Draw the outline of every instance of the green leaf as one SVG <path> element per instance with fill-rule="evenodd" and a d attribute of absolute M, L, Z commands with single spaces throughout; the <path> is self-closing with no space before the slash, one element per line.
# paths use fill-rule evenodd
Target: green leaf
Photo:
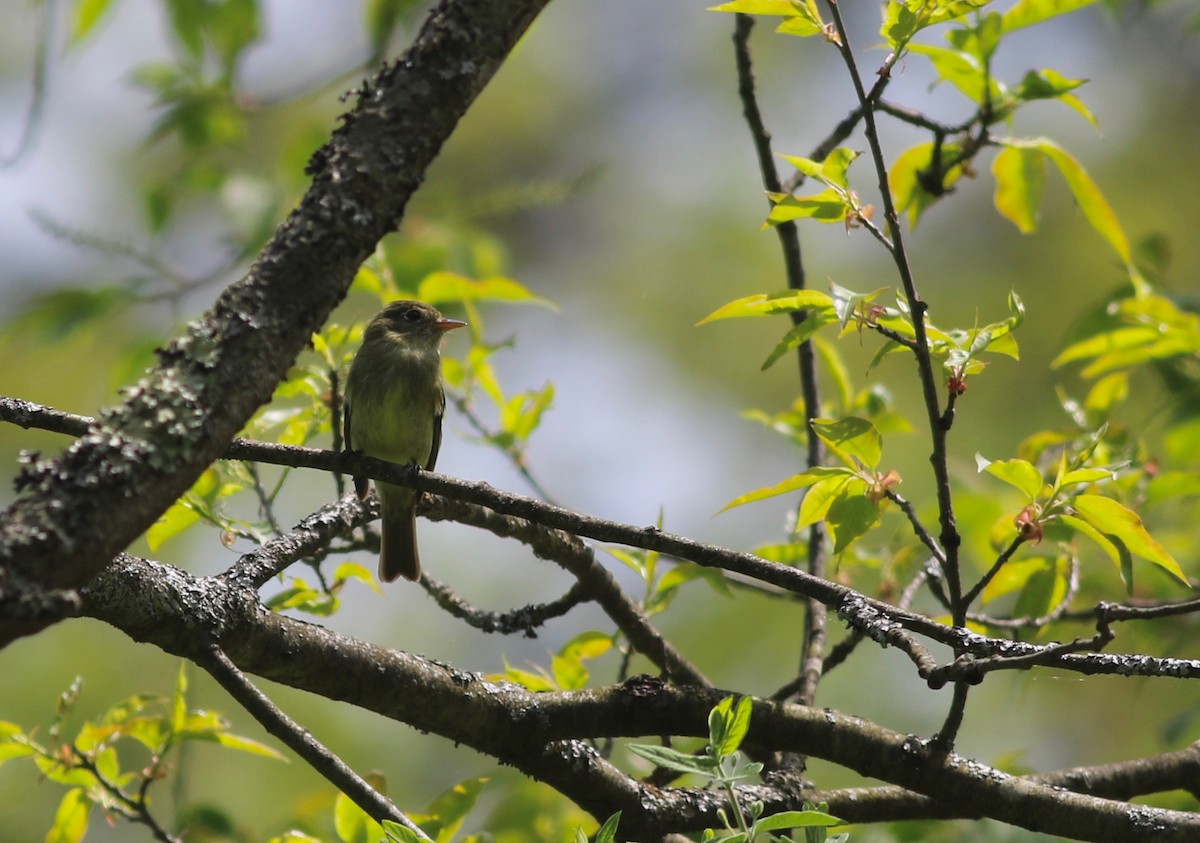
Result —
<path fill-rule="evenodd" d="M 552 680 L 544 674 L 519 669 L 511 666 L 505 661 L 505 672 L 498 677 L 492 677 L 515 683 L 535 693 L 548 692 L 559 690 Z"/>
<path fill-rule="evenodd" d="M 762 818 L 755 823 L 756 832 L 764 832 L 791 828 L 812 827 L 830 827 L 842 824 L 843 820 L 822 811 L 807 810 L 803 811 L 785 811 Z"/>
<path fill-rule="evenodd" d="M 999 213 L 1014 224 L 1023 233 L 1030 233 L 1037 229 L 1039 211 L 1044 191 L 1045 175 L 1044 157 L 1038 150 L 1015 147 L 1004 147 L 993 160 L 992 171 L 996 181 L 994 204 Z"/>
<path fill-rule="evenodd" d="M 845 147 L 839 147 L 830 152 L 822 162 L 817 162 L 810 159 L 782 154 L 781 157 L 793 165 L 800 172 L 809 177 L 815 178 L 830 186 L 844 189 L 848 188 L 847 173 L 850 165 L 861 153 Z"/>
<path fill-rule="evenodd" d="M 1069 471 L 1064 474 L 1057 484 L 1061 488 L 1071 485 L 1093 483 L 1103 481 L 1111 481 L 1117 479 L 1117 474 L 1110 468 L 1082 468 Z"/>
<path fill-rule="evenodd" d="M 843 328 L 852 322 L 867 317 L 864 307 L 890 288 L 879 288 L 869 293 L 858 293 L 831 282 L 830 285 L 833 307 L 840 323 Z"/>
<path fill-rule="evenodd" d="M 606 819 L 606 820 L 593 838 L 593 843 L 617 843 L 616 833 L 619 823 L 622 811 L 618 811 Z"/>
<path fill-rule="evenodd" d="M 1145 283 L 1135 265 L 1129 243 L 1116 215 L 1096 184 L 1079 161 L 1053 141 L 1043 138 L 1038 139 L 1005 141 L 1005 145 L 1037 150 L 1046 155 L 1056 166 L 1066 181 L 1080 210 L 1091 225 L 1120 257 L 1135 284 Z"/>
<path fill-rule="evenodd" d="M 723 319 L 770 315 L 779 313 L 832 308 L 833 301 L 829 295 L 815 290 L 791 290 L 768 294 L 757 294 L 741 298 L 722 306 L 696 323 L 696 326 Z"/>
<path fill-rule="evenodd" d="M 82 788 L 71 788 L 63 797 L 58 806 L 52 826 L 45 836 L 45 843 L 77 843 L 84 838 L 88 827 L 88 817 L 92 803 Z"/>
<path fill-rule="evenodd" d="M 68 47 L 75 47 L 88 37 L 112 7 L 112 0 L 75 0 L 70 13 L 68 43 Z"/>
<path fill-rule="evenodd" d="M 851 469 L 837 467 L 833 468 L 815 467 L 807 471 L 793 476 L 773 486 L 761 488 L 738 497 L 726 504 L 718 513 L 748 503 L 766 499 L 805 488 L 833 475 L 841 475 L 849 479 L 856 477 L 856 472 Z"/>
<path fill-rule="evenodd" d="M 289 761 L 288 757 L 271 747 L 258 741 L 224 731 L 213 733 L 212 740 L 221 746 L 250 754 L 281 761 Z"/>
<path fill-rule="evenodd" d="M 763 228 L 802 218 L 811 218 L 824 223 L 834 223 L 842 221 L 854 208 L 847 195 L 838 188 L 830 188 L 820 193 L 802 197 L 784 193 L 767 193 L 773 205 Z"/>
<path fill-rule="evenodd" d="M 1041 472 L 1032 464 L 1025 460 L 1016 458 L 1008 460 L 990 461 L 977 453 L 975 457 L 978 472 L 986 472 L 1021 491 L 1030 503 L 1035 501 L 1041 493 L 1044 483 Z"/>
<path fill-rule="evenodd" d="M 1003 29 L 1005 33 L 1042 22 L 1053 17 L 1069 13 L 1093 4 L 1097 0 L 1019 0 L 1016 4 L 1003 15 Z"/>
<path fill-rule="evenodd" d="M 208 4 L 197 3 L 193 0 L 167 0 L 166 4 L 172 31 L 179 43 L 195 62 L 199 62 L 203 55 L 204 47 L 203 34 L 205 13 L 208 9 Z"/>
<path fill-rule="evenodd" d="M 384 819 L 381 826 L 386 833 L 385 843 L 392 843 L 393 840 L 397 843 L 425 843 L 425 838 L 419 835 L 408 827 L 392 820 Z"/>
<path fill-rule="evenodd" d="M 737 13 L 752 15 L 767 15 L 789 17 L 797 14 L 796 7 L 791 0 L 734 0 L 706 9 L 710 11 Z"/>
<path fill-rule="evenodd" d="M 832 311 L 823 310 L 818 312 L 811 313 L 799 324 L 792 327 L 779 342 L 761 366 L 762 371 L 767 370 L 785 354 L 798 347 L 811 338 L 821 328 L 838 321 L 837 317 Z"/>
<path fill-rule="evenodd" d="M 874 469 L 881 459 L 882 437 L 871 422 L 863 418 L 851 416 L 835 421 L 828 419 L 813 419 L 812 426 L 814 432 L 849 465 L 853 466 L 852 460 L 846 457 L 854 458 L 867 468 Z"/>
<path fill-rule="evenodd" d="M 383 836 L 383 828 L 348 797 L 343 793 L 338 793 L 335 799 L 334 810 L 334 822 L 335 830 L 342 843 L 375 843 Z M 378 790 L 382 793 L 386 792 L 380 774 L 368 774 L 367 779 Z"/>
<path fill-rule="evenodd" d="M 488 777 L 477 777 L 460 782 L 436 796 L 426 809 L 426 813 L 437 819 L 436 836 L 432 828 L 426 831 L 434 836 L 437 843 L 447 843 L 454 838 L 468 814 L 472 810 L 489 779 Z"/>
<path fill-rule="evenodd" d="M 750 697 L 744 696 L 738 699 L 735 706 L 733 696 L 725 698 L 712 709 L 709 716 L 710 752 L 714 757 L 722 758 L 730 755 L 739 748 L 749 728 L 752 703 Z"/>
<path fill-rule="evenodd" d="M 1114 410 L 1127 399 L 1129 392 L 1129 374 L 1127 370 L 1107 375 L 1097 380 L 1090 390 L 1084 401 L 1084 408 L 1090 414 L 1089 418 L 1095 419 L 1093 426 L 1097 426 L 1101 422 L 1108 419 Z"/>
<path fill-rule="evenodd" d="M 833 501 L 826 514 L 826 524 L 834 539 L 834 554 L 840 553 L 877 523 L 879 518 L 879 509 L 860 490 L 852 493 L 849 487 Z"/>
<path fill-rule="evenodd" d="M 186 695 L 188 687 L 187 662 L 181 660 L 171 701 L 171 730 L 176 733 L 181 732 L 184 728 L 187 717 Z"/>
<path fill-rule="evenodd" d="M 1094 127 L 1099 127 L 1095 116 L 1079 98 L 1069 92 L 1084 84 L 1086 80 L 1068 79 L 1055 71 L 1047 68 L 1040 71 L 1029 71 L 1019 86 L 1012 92 L 1014 97 L 1023 102 L 1041 99 L 1057 99 L 1080 114 Z"/>
<path fill-rule="evenodd" d="M 1187 578 L 1177 562 L 1165 548 L 1149 534 L 1139 516 L 1131 510 L 1113 499 L 1095 495 L 1081 494 L 1071 502 L 1081 516 L 1098 530 L 1121 540 L 1131 553 L 1153 563 L 1174 576 L 1183 583 L 1187 585 Z"/>
<path fill-rule="evenodd" d="M 880 32 L 892 49 L 904 46 L 920 29 L 960 17 L 987 4 L 991 0 L 889 0 L 884 12 L 884 21 Z"/>
<path fill-rule="evenodd" d="M 1046 560 L 1044 564 L 1031 573 L 1012 609 L 1013 617 L 1025 616 L 1035 618 L 1043 617 L 1062 602 L 1068 590 L 1068 568 L 1066 560 Z"/>
<path fill-rule="evenodd" d="M 987 604 L 1008 594 L 1022 590 L 1032 576 L 1044 569 L 1050 564 L 1050 560 L 1044 557 L 1034 556 L 1017 559 L 1010 559 L 989 582 L 981 593 L 982 603 Z"/>
<path fill-rule="evenodd" d="M 600 657 L 611 650 L 613 643 L 612 634 L 596 631 L 586 631 L 577 635 L 564 645 L 558 653 L 564 657 L 575 660 L 592 659 Z"/>
<path fill-rule="evenodd" d="M 860 494 L 865 488 L 865 483 L 855 473 L 851 472 L 847 475 L 831 477 L 813 485 L 805 495 L 801 503 L 797 519 L 797 529 L 802 529 L 825 519 L 834 503 L 846 494 L 848 489 Z"/>
<path fill-rule="evenodd" d="M 530 303 L 556 310 L 558 306 L 548 299 L 535 295 L 517 281 L 503 277 L 487 277 L 477 280 L 449 271 L 436 271 L 423 278 L 418 286 L 417 298 L 435 305 L 473 301 L 493 301 L 507 303 Z"/>
<path fill-rule="evenodd" d="M 696 755 L 681 752 L 672 748 L 653 745 L 632 744 L 627 748 L 635 754 L 661 767 L 687 773 L 710 777 L 718 769 L 719 759 L 706 755 Z"/>
<path fill-rule="evenodd" d="M 998 84 L 991 78 L 986 69 L 976 57 L 961 51 L 921 44 L 910 44 L 908 48 L 911 52 L 924 55 L 928 58 L 941 79 L 950 83 L 973 102 L 981 105 L 986 102 L 997 102 L 1002 98 L 1003 92 Z"/>

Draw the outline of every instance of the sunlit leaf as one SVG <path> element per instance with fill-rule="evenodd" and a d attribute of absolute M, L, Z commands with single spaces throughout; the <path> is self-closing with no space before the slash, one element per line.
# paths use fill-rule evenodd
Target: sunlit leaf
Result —
<path fill-rule="evenodd" d="M 112 7 L 112 0 L 75 0 L 69 14 L 69 27 L 68 44 L 72 47 L 76 46 L 90 35 Z"/>
<path fill-rule="evenodd" d="M 850 479 L 858 475 L 851 469 L 845 468 L 835 468 L 815 467 L 808 471 L 797 474 L 773 486 L 761 488 L 738 497 L 726 504 L 719 512 L 723 512 L 734 507 L 803 489 L 831 476 L 840 476 Z"/>
<path fill-rule="evenodd" d="M 1139 516 L 1119 502 L 1110 498 L 1086 494 L 1075 497 L 1072 503 L 1077 512 L 1100 532 L 1119 538 L 1131 553 L 1153 563 L 1186 584 L 1186 577 L 1176 560 L 1162 545 L 1149 534 Z"/>
<path fill-rule="evenodd" d="M 734 704 L 734 698 L 730 696 L 725 698 L 712 709 L 709 716 L 710 752 L 717 757 L 729 756 L 739 748 L 749 728 L 752 705 L 750 697 L 742 696 Z"/>
<path fill-rule="evenodd" d="M 1008 32 L 1042 22 L 1053 17 L 1066 14 L 1093 4 L 1097 0 L 1019 0 L 1016 4 L 1003 14 L 1003 31 Z"/>
<path fill-rule="evenodd" d="M 803 290 L 790 290 L 768 294 L 757 294 L 741 298 L 724 305 L 696 323 L 697 326 L 722 319 L 769 315 L 779 313 L 831 308 L 833 303 L 829 295 L 815 290 L 805 289 Z"/>
<path fill-rule="evenodd" d="M 1001 597 L 1021 590 L 1035 573 L 1045 569 L 1050 563 L 1049 559 L 1039 556 L 1008 560 L 982 591 L 981 598 L 985 605 Z M 1005 521 L 1011 522 L 1006 516 Z"/>
<path fill-rule="evenodd" d="M 840 420 L 820 419 L 813 420 L 812 425 L 814 432 L 836 452 L 855 458 L 864 466 L 872 469 L 877 466 L 881 457 L 882 445 L 882 437 L 871 422 L 863 418 L 851 416 Z"/>
<path fill-rule="evenodd" d="M 88 817 L 92 803 L 82 788 L 72 788 L 66 792 L 60 801 L 51 827 L 44 837 L 45 843 L 78 843 L 86 834 L 88 826 Z"/>
<path fill-rule="evenodd" d="M 1029 233 L 1037 229 L 1039 211 L 1044 191 L 1045 175 L 1044 156 L 1037 150 L 1009 146 L 1002 149 L 993 160 L 992 171 L 996 181 L 994 204 L 999 213 L 1014 224 L 1023 233 Z"/>
<path fill-rule="evenodd" d="M 842 820 L 825 812 L 812 810 L 803 811 L 785 811 L 761 818 L 755 824 L 755 829 L 759 832 L 765 832 L 791 828 L 814 827 L 830 827 L 843 824 Z"/>
<path fill-rule="evenodd" d="M 1096 184 L 1079 161 L 1055 142 L 1045 138 L 1028 140 L 1012 140 L 1003 142 L 1007 145 L 1040 151 L 1053 162 L 1066 181 L 1080 210 L 1091 225 L 1119 256 L 1135 284 L 1145 284 L 1133 261 L 1133 256 L 1126 236 L 1114 212 Z"/>
<path fill-rule="evenodd" d="M 861 494 L 865 491 L 866 483 L 854 475 L 848 476 L 833 476 L 813 485 L 804 496 L 797 517 L 797 530 L 826 519 L 830 509 L 839 499 L 848 493 Z"/>
<path fill-rule="evenodd" d="M 990 461 L 977 453 L 975 457 L 978 472 L 986 472 L 1021 491 L 1031 503 L 1040 495 L 1044 484 L 1041 472 L 1033 465 L 1025 460 L 1016 458 L 1007 460 Z"/>
<path fill-rule="evenodd" d="M 631 744 L 628 748 L 632 752 L 658 766 L 686 773 L 691 773 L 708 777 L 717 769 L 720 759 L 707 755 L 698 755 L 686 753 L 668 747 L 638 744 Z"/>
<path fill-rule="evenodd" d="M 782 356 L 798 347 L 811 338 L 821 328 L 838 321 L 837 316 L 829 310 L 823 310 L 810 313 L 801 323 L 792 327 L 778 343 L 761 366 L 761 370 L 765 371 L 773 365 Z"/>
<path fill-rule="evenodd" d="M 884 20 L 881 30 L 881 34 L 892 49 L 905 45 L 920 29 L 960 17 L 987 4 L 991 0 L 889 0 L 884 12 Z"/>
<path fill-rule="evenodd" d="M 910 44 L 908 48 L 911 52 L 924 55 L 929 59 L 938 75 L 941 79 L 950 83 L 973 102 L 979 104 L 989 101 L 994 102 L 1000 99 L 1003 93 L 997 82 L 991 77 L 978 59 L 966 52 L 923 44 Z"/>
<path fill-rule="evenodd" d="M 606 819 L 604 823 L 596 833 L 593 838 L 594 843 L 616 843 L 617 839 L 616 834 L 622 812 L 618 811 Z"/>
<path fill-rule="evenodd" d="M 773 205 L 763 228 L 802 218 L 811 218 L 823 223 L 836 223 L 844 220 L 848 213 L 853 211 L 854 207 L 844 192 L 836 188 L 829 188 L 819 193 L 802 197 L 784 193 L 767 193 Z"/>
<path fill-rule="evenodd" d="M 422 279 L 417 290 L 417 298 L 435 305 L 473 301 L 492 301 L 512 303 L 519 302 L 539 305 L 553 309 L 558 307 L 550 300 L 536 295 L 514 280 L 502 277 L 490 277 L 475 279 L 456 273 L 445 271 L 436 271 Z"/>

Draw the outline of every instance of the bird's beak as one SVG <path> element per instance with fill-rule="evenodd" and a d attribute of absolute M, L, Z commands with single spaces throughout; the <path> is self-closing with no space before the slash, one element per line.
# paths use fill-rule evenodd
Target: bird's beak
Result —
<path fill-rule="evenodd" d="M 443 318 L 434 323 L 434 327 L 441 332 L 446 332 L 463 327 L 468 325 L 465 321 Z"/>

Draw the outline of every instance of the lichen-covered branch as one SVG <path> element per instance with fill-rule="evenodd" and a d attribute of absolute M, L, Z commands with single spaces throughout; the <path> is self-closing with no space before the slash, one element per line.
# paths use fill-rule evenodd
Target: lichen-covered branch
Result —
<path fill-rule="evenodd" d="M 245 278 L 225 289 L 208 312 L 159 353 L 159 366 L 125 392 L 125 402 L 101 412 L 94 426 L 57 458 L 30 461 L 19 479 L 20 494 L 0 522 L 0 608 L 32 591 L 77 588 L 87 582 L 143 531 L 218 457 L 256 409 L 269 399 L 276 383 L 344 296 L 359 265 L 393 229 L 447 137 L 547 0 L 444 0 L 436 6 L 408 53 L 361 86 L 356 104 L 309 165 L 313 180 L 307 193 L 259 255 Z M 0 612 L 0 645 L 46 626 Z"/>

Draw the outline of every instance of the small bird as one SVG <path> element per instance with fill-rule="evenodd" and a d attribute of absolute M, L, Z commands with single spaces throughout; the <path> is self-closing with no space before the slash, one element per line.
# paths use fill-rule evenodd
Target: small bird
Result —
<path fill-rule="evenodd" d="M 435 308 L 422 302 L 405 300 L 390 303 L 367 324 L 362 344 L 353 361 L 346 384 L 344 433 L 345 449 L 403 465 L 417 465 L 432 471 L 438 456 L 445 402 L 441 371 L 440 345 L 447 331 L 466 326 L 466 322 L 446 318 Z M 388 583 L 400 576 L 416 581 L 421 576 L 415 529 L 415 508 L 421 493 L 411 488 L 376 482 L 381 505 L 381 545 L 379 577 Z M 358 497 L 365 498 L 368 491 L 367 477 L 354 477 Z"/>

